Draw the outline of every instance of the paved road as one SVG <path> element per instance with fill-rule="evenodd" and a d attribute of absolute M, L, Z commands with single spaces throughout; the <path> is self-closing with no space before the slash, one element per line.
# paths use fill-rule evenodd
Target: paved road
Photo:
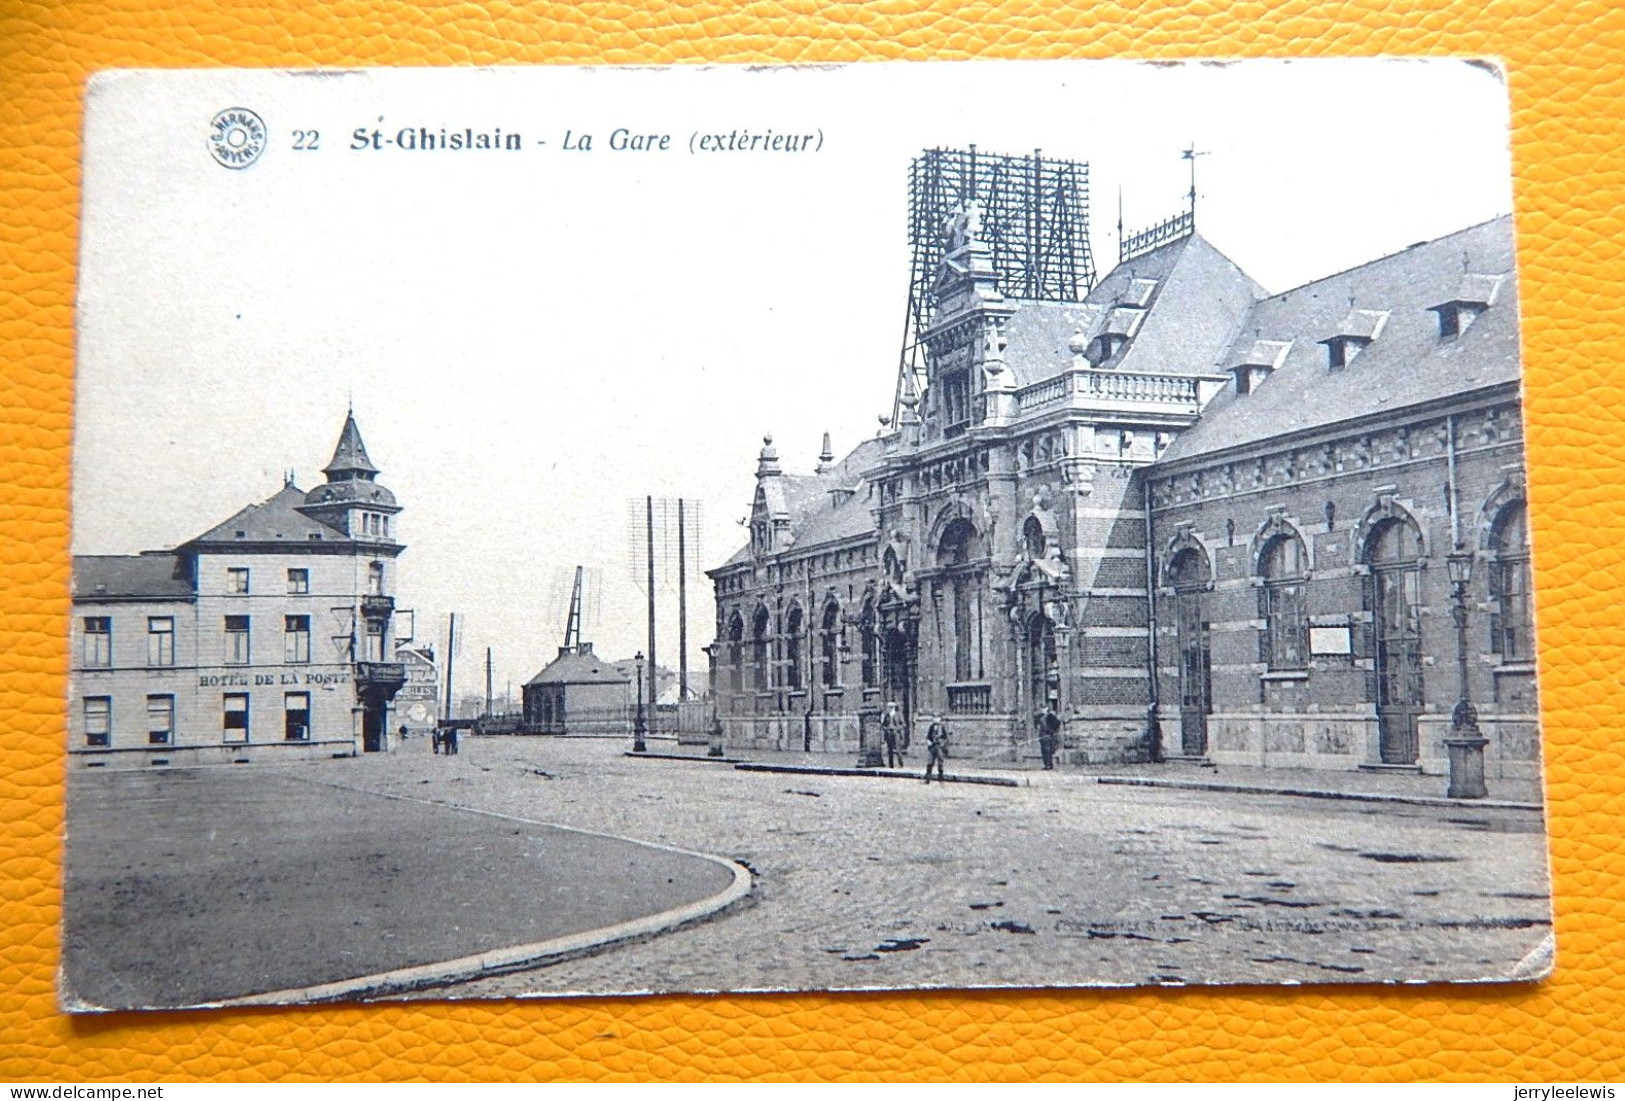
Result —
<path fill-rule="evenodd" d="M 1537 972 L 1551 917 L 1542 821 L 1537 813 L 1345 803 L 1294 798 L 1111 787 L 1053 773 L 1044 786 L 1014 789 L 740 772 L 714 764 L 628 760 L 619 742 L 496 738 L 472 740 L 460 758 L 400 757 L 336 763 L 355 783 L 717 853 L 747 863 L 758 876 L 751 907 L 719 920 L 592 957 L 456 987 L 450 995 L 484 997 L 591 990 L 605 991 L 1065 985 L 1161 982 L 1307 982 L 1463 980 Z"/>
<path fill-rule="evenodd" d="M 732 873 L 714 861 L 622 841 L 425 804 L 420 789 L 455 792 L 481 773 L 477 765 L 439 773 L 430 785 L 392 783 L 404 800 L 341 788 L 363 771 L 356 760 L 299 766 L 157 772 L 73 773 L 70 784 L 64 952 L 69 988 L 82 1003 L 107 1008 L 187 1005 L 362 976 L 600 928 L 710 897 L 730 886 Z M 380 762 L 411 771 L 411 754 Z"/>

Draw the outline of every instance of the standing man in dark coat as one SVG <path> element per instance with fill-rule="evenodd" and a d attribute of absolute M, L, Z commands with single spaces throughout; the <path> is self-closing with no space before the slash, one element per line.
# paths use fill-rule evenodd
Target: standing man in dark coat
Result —
<path fill-rule="evenodd" d="M 886 705 L 881 718 L 881 728 L 886 757 L 886 767 L 890 768 L 897 767 L 903 762 L 899 748 L 902 721 L 898 706 L 894 701 Z"/>
<path fill-rule="evenodd" d="M 949 744 L 950 732 L 945 718 L 940 715 L 934 717 L 928 729 L 927 737 L 928 759 L 923 782 L 929 784 L 933 767 L 937 770 L 939 782 L 945 782 L 945 762 L 949 754 Z"/>
<path fill-rule="evenodd" d="M 1037 718 L 1038 739 L 1045 770 L 1052 770 L 1062 724 L 1056 711 L 1054 703 L 1050 702 Z"/>

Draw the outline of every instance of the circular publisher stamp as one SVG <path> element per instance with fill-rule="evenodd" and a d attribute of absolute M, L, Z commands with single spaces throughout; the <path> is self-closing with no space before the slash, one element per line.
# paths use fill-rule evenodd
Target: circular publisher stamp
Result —
<path fill-rule="evenodd" d="M 210 120 L 209 149 L 215 160 L 225 168 L 240 169 L 249 167 L 261 156 L 267 144 L 267 129 L 262 119 L 252 110 L 241 107 L 230 107 L 219 112 Z"/>

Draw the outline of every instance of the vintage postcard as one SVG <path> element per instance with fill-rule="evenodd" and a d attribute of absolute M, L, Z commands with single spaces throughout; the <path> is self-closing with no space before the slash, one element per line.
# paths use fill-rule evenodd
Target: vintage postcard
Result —
<path fill-rule="evenodd" d="M 106 72 L 86 88 L 76 436 L 62 1006 L 73 1012 L 397 997 L 458 998 L 649 992 L 1540 980 L 1552 966 L 1505 75 L 1492 63 L 1437 59 L 1176 64 L 1002 63 L 785 68 Z"/>

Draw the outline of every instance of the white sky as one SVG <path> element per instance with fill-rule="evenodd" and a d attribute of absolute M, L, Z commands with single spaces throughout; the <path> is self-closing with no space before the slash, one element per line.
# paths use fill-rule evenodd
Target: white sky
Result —
<path fill-rule="evenodd" d="M 599 613 L 586 635 L 612 657 L 644 647 L 643 596 L 628 564 L 628 501 L 650 493 L 703 501 L 705 566 L 721 562 L 741 544 L 762 433 L 771 431 L 788 470 L 811 470 L 825 430 L 843 454 L 889 413 L 907 289 L 906 168 L 923 148 L 943 145 L 1089 161 L 1094 258 L 1102 275 L 1115 259 L 1118 188 L 1130 231 L 1182 210 L 1188 178 L 1179 150 L 1198 145 L 1199 231 L 1272 292 L 1511 210 L 1506 90 L 1494 71 L 1455 60 L 1169 64 L 1018 62 L 748 70 L 742 68 L 409 70 L 322 74 L 228 71 L 119 74 L 92 87 L 87 105 L 73 551 L 117 554 L 176 545 L 276 491 L 289 467 L 305 489 L 319 481 L 351 398 L 372 459 L 403 503 L 400 605 L 418 610 L 418 638 L 443 640 L 446 611 L 463 614 L 462 690 L 474 689 L 479 655 L 495 647 L 497 689 L 526 680 L 552 657 L 563 633 L 562 583 L 577 563 L 596 569 Z M 523 153 L 351 151 L 352 130 L 409 126 L 517 130 Z M 272 144 L 248 170 L 224 170 L 206 152 L 209 118 L 228 106 L 249 106 L 267 121 Z M 690 134 L 734 130 L 823 133 L 814 155 L 690 155 Z M 690 669 L 703 673 L 714 614 L 707 581 L 690 576 Z M 667 153 L 610 152 L 609 132 L 618 126 L 673 135 Z M 662 591 L 660 661 L 676 666 L 676 594 Z M 293 129 L 319 130 L 317 152 L 292 152 Z M 565 130 L 594 135 L 592 153 L 563 151 Z"/>

